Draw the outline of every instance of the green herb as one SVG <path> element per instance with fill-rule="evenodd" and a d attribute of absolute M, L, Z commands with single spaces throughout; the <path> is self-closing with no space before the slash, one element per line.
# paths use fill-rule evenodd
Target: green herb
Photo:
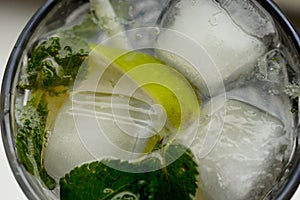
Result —
<path fill-rule="evenodd" d="M 18 153 L 19 160 L 23 163 L 27 171 L 32 174 L 41 179 L 43 182 L 49 189 L 53 189 L 56 185 L 54 179 L 49 176 L 45 170 L 43 165 L 42 152 L 45 147 L 47 135 L 47 132 L 45 131 L 46 123 L 46 119 L 48 112 L 45 96 L 42 92 L 36 92 L 31 98 L 27 105 L 23 107 L 21 119 L 22 126 L 19 130 L 16 138 L 16 145 Z"/>
<path fill-rule="evenodd" d="M 167 149 L 163 151 L 162 162 L 158 157 L 151 156 L 139 162 L 132 163 L 116 160 L 109 160 L 97 161 L 77 167 L 60 179 L 60 198 L 63 200 L 91 200 L 122 199 L 137 199 L 160 200 L 178 199 L 183 200 L 188 200 L 192 199 L 196 192 L 197 186 L 196 176 L 198 176 L 197 165 L 191 152 L 183 146 L 178 144 L 173 144 L 165 148 Z M 126 171 L 134 171 L 138 173 L 131 173 Z M 151 169 L 159 169 L 152 172 Z"/>
<path fill-rule="evenodd" d="M 75 25 L 68 29 L 63 29 L 59 32 L 63 34 L 63 35 L 67 35 L 65 34 L 76 36 L 84 39 L 88 41 L 89 41 L 92 39 L 98 39 L 97 37 L 101 31 L 101 27 L 99 23 L 98 19 L 95 14 L 95 11 L 92 10 L 88 12 L 88 13 L 84 18 L 79 24 Z"/>
<path fill-rule="evenodd" d="M 82 64 L 88 54 L 89 48 L 87 44 L 80 40 L 76 38 L 72 38 L 73 42 L 71 40 L 71 36 L 67 35 L 60 39 L 64 42 L 62 44 L 59 37 L 53 37 L 43 42 L 37 47 L 33 51 L 29 59 L 25 77 L 19 84 L 19 88 L 24 89 L 36 90 L 40 89 L 49 92 L 57 93 L 58 91 L 54 90 L 59 86 L 67 87 L 71 86 L 76 78 L 78 71 Z"/>
<path fill-rule="evenodd" d="M 16 146 L 19 159 L 23 164 L 27 171 L 41 180 L 47 188 L 52 189 L 56 186 L 55 180 L 48 175 L 44 167 L 43 158 L 43 154 L 47 143 L 48 133 L 47 128 L 54 119 L 57 111 L 58 113 L 58 105 L 55 107 L 51 106 L 59 101 L 63 103 L 62 99 L 66 98 L 66 93 L 73 84 L 79 70 L 88 53 L 85 47 L 75 52 L 71 47 L 65 44 L 61 45 L 59 37 L 53 37 L 43 42 L 37 47 L 33 51 L 28 61 L 28 64 L 26 70 L 26 75 L 19 84 L 17 88 L 30 90 L 30 99 L 22 109 L 20 115 L 18 132 L 16 138 Z M 48 107 L 53 107 L 52 111 L 49 111 Z M 50 113 L 52 117 L 50 118 Z"/>

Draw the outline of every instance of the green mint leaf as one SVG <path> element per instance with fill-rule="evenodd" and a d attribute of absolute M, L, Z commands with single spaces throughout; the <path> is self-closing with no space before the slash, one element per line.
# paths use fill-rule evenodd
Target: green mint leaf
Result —
<path fill-rule="evenodd" d="M 18 89 L 25 89 L 30 90 L 30 99 L 20 111 L 20 116 L 18 120 L 18 132 L 16 136 L 16 145 L 18 157 L 20 161 L 28 172 L 35 176 L 49 189 L 54 189 L 56 185 L 55 180 L 49 176 L 44 167 L 43 158 L 49 134 L 48 130 L 52 130 L 49 127 L 53 121 L 59 109 L 59 104 L 55 101 L 62 102 L 69 96 L 67 92 L 73 85 L 78 73 L 84 76 L 81 70 L 84 61 L 88 54 L 88 46 L 84 41 L 73 39 L 73 46 L 66 38 L 63 43 L 59 37 L 52 37 L 40 43 L 32 52 L 29 58 L 26 69 L 26 73 L 22 78 L 18 85 Z M 56 108 L 48 111 L 48 107 Z M 52 117 L 48 117 L 50 112 Z M 75 49 L 74 45 L 77 45 Z"/>
<path fill-rule="evenodd" d="M 42 154 L 46 144 L 48 135 L 45 130 L 46 122 L 46 118 L 48 113 L 47 104 L 45 98 L 45 96 L 41 91 L 33 93 L 31 98 L 23 108 L 22 113 L 20 120 L 23 126 L 20 128 L 16 137 L 16 144 L 18 156 L 19 160 L 23 163 L 24 166 L 27 171 L 40 179 L 44 183 L 47 188 L 52 189 L 56 186 L 55 180 L 48 175 L 44 168 Z"/>
<path fill-rule="evenodd" d="M 72 86 L 81 67 L 89 52 L 89 48 L 87 43 L 76 38 L 61 39 L 58 37 L 52 37 L 45 41 L 44 41 L 34 49 L 28 61 L 28 64 L 26 70 L 26 75 L 23 79 L 19 84 L 19 88 L 24 89 L 37 90 L 39 89 L 54 93 L 54 94 L 64 92 L 68 86 Z M 62 86 L 58 92 L 57 90 L 58 86 Z M 73 39 L 73 46 L 71 41 L 69 40 Z M 63 87 L 67 87 L 63 89 Z"/>
<path fill-rule="evenodd" d="M 61 200 L 82 200 L 131 199 L 164 200 L 178 199 L 185 200 L 191 200 L 195 195 L 197 187 L 197 180 L 196 178 L 198 174 L 197 165 L 194 160 L 194 157 L 190 150 L 179 144 L 172 144 L 164 151 L 162 159 L 170 164 L 166 166 L 156 157 L 148 156 L 140 162 L 130 163 L 118 160 L 109 160 L 97 161 L 77 167 L 60 179 L 60 196 Z M 147 172 L 142 172 L 153 168 L 157 169 L 159 166 L 158 170 Z M 136 171 L 138 173 L 129 173 L 127 169 Z M 174 162 L 173 158 L 178 158 Z"/>
<path fill-rule="evenodd" d="M 191 151 L 182 145 L 170 145 L 166 150 L 164 158 L 167 165 L 165 170 L 163 169 L 165 176 L 160 176 L 155 185 L 155 187 L 149 189 L 155 191 L 148 200 L 161 200 L 182 199 L 184 200 L 189 199 L 193 200 L 192 196 L 196 195 L 197 185 L 197 181 L 196 177 L 199 173 L 198 171 L 197 164 L 194 160 L 194 157 Z M 163 190 L 160 188 L 164 188 Z"/>

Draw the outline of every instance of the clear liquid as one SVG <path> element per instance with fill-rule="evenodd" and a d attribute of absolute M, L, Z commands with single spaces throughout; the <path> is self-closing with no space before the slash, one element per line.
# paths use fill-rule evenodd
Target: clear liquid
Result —
<path fill-rule="evenodd" d="M 268 22 L 269 31 L 266 36 L 261 32 L 253 38 L 256 33 L 251 32 L 251 27 L 241 28 L 241 22 L 234 20 L 238 17 L 229 15 L 228 19 L 240 36 L 247 36 L 250 46 L 254 45 L 259 51 L 244 64 L 241 62 L 249 52 L 240 53 L 237 49 L 232 49 L 233 60 L 225 59 L 231 55 L 213 57 L 218 66 L 223 64 L 228 67 L 234 64 L 246 66 L 232 71 L 225 69 L 224 87 L 225 96 L 217 86 L 212 85 L 212 95 L 204 92 L 215 79 L 200 82 L 194 74 L 194 69 L 176 55 L 171 61 L 164 57 L 165 61 L 182 73 L 202 99 L 202 109 L 201 124 L 196 138 L 190 147 L 197 158 L 200 173 L 199 182 L 199 190 L 195 199 L 263 199 L 284 175 L 284 171 L 289 162 L 293 153 L 296 119 L 296 114 L 291 113 L 294 103 L 287 90 L 293 80 L 291 74 L 296 66 L 291 54 L 282 42 L 278 40 L 280 33 L 271 29 Z M 89 95 L 82 95 L 86 98 L 72 99 L 65 103 L 57 119 L 56 125 L 52 131 L 45 160 L 45 166 L 49 173 L 58 178 L 76 166 L 82 163 L 101 158 L 106 155 L 95 155 L 95 152 L 103 152 L 96 143 L 102 139 L 96 139 L 93 147 L 85 147 L 76 133 L 73 115 L 77 115 L 84 124 L 88 124 L 92 118 L 109 122 L 112 116 L 111 107 L 104 105 L 105 99 L 99 96 L 101 103 L 95 97 L 90 105 L 87 99 Z M 166 5 L 166 2 L 146 1 L 147 2 L 133 1 L 134 9 L 128 7 L 128 15 L 121 17 L 121 24 L 128 30 L 127 34 L 133 49 L 140 47 L 152 47 L 139 49 L 158 57 L 162 56 L 154 44 L 164 33 L 162 28 L 170 26 L 166 24 L 156 24 L 159 14 Z M 138 128 L 136 122 L 142 127 L 158 115 L 157 122 L 163 117 L 161 112 L 149 114 L 152 106 L 137 100 L 130 108 L 136 120 L 132 125 L 121 112 L 116 116 L 130 128 Z M 128 145 L 129 138 L 113 138 L 120 146 L 130 152 L 142 151 L 147 141 L 133 141 Z M 217 5 L 219 10 L 208 17 L 207 23 L 212 30 L 224 22 L 220 23 L 220 16 L 227 16 L 231 9 L 223 10 L 228 4 Z M 212 36 L 221 36 L 222 32 L 215 35 L 209 35 L 213 49 L 224 48 L 223 43 L 226 37 L 221 40 Z M 107 35 L 102 32 L 89 40 L 93 42 L 106 39 Z M 118 100 L 120 106 L 117 110 L 121 110 L 128 101 L 128 96 L 119 96 L 122 101 Z M 157 9 L 149 14 L 143 14 L 143 9 L 149 4 Z M 144 134 L 152 134 L 150 131 L 162 125 L 155 123 L 156 125 L 149 126 L 144 130 Z M 91 135 L 95 134 L 96 127 L 86 125 L 85 129 Z M 215 133 L 215 129 L 211 131 L 207 125 L 212 122 L 219 134 L 212 134 L 207 138 L 209 132 Z M 66 125 L 69 129 L 62 135 L 55 134 L 60 128 L 65 130 Z M 190 138 L 188 136 L 179 138 L 182 142 L 190 144 Z M 152 28 L 131 30 L 133 27 L 152 26 Z M 80 110 L 72 110 L 71 103 L 75 103 Z M 214 101 L 216 109 L 213 113 L 210 107 Z M 76 23 L 76 11 L 70 23 Z M 187 48 L 192 55 L 198 52 Z M 111 129 L 114 125 L 109 124 L 106 128 Z M 140 94 L 144 99 L 149 97 L 144 94 Z M 222 100 L 219 105 L 218 100 L 221 94 Z M 97 97 L 96 92 L 90 96 Z M 94 148 L 94 154 L 89 151 Z M 82 9 L 78 13 L 82 16 Z M 107 82 L 114 85 L 112 81 Z M 245 46 L 240 46 L 241 50 Z M 105 147 L 106 151 L 110 149 Z M 191 18 L 190 22 L 194 23 Z"/>

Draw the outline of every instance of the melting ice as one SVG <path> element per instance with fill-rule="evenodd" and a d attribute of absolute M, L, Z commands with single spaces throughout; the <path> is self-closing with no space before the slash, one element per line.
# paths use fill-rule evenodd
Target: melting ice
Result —
<path fill-rule="evenodd" d="M 199 186 L 204 196 L 208 199 L 238 200 L 239 199 L 259 199 L 269 191 L 274 185 L 281 172 L 284 165 L 288 158 L 289 149 L 290 135 L 286 132 L 284 124 L 277 118 L 268 113 L 241 101 L 233 100 L 227 100 L 223 106 L 220 106 L 218 110 L 210 111 L 210 105 L 204 108 L 202 124 L 199 129 L 198 136 L 195 140 L 191 148 L 194 153 L 198 158 L 200 175 L 201 176 Z M 208 151 L 203 149 L 204 143 L 209 143 L 216 144 Z M 217 131 L 216 137 L 208 137 L 207 134 L 211 134 L 210 129 Z M 206 152 L 205 155 L 202 151 Z"/>
<path fill-rule="evenodd" d="M 163 49 L 158 51 L 158 56 L 168 63 L 176 67 L 180 71 L 185 74 L 189 74 L 192 83 L 199 87 L 202 93 L 209 96 L 213 96 L 222 90 L 223 85 L 237 78 L 242 74 L 249 72 L 254 68 L 257 58 L 264 54 L 271 42 L 265 39 L 270 37 L 275 38 L 276 34 L 272 21 L 266 16 L 255 10 L 255 5 L 251 5 L 245 1 L 221 1 L 219 2 L 207 0 L 195 0 L 193 1 L 182 1 L 172 4 L 171 8 L 166 13 L 161 26 L 166 29 L 161 32 L 157 42 L 157 48 Z M 211 63 L 205 62 L 209 57 Z"/>

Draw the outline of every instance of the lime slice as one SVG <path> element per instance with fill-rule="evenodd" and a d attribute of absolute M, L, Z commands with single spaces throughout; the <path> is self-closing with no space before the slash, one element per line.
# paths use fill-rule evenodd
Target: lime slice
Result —
<path fill-rule="evenodd" d="M 97 46 L 90 54 L 88 61 L 89 68 L 85 80 L 76 83 L 70 97 L 63 106 L 54 125 L 45 154 L 45 167 L 51 175 L 59 177 L 82 163 L 97 159 L 110 158 L 115 158 L 123 160 L 132 160 L 137 159 L 156 148 L 158 143 L 165 138 L 169 141 L 178 134 L 188 134 L 192 125 L 197 123 L 200 113 L 200 100 L 190 84 L 185 77 L 171 67 L 164 64 L 160 61 L 147 54 L 139 52 L 131 52 L 107 46 Z"/>

